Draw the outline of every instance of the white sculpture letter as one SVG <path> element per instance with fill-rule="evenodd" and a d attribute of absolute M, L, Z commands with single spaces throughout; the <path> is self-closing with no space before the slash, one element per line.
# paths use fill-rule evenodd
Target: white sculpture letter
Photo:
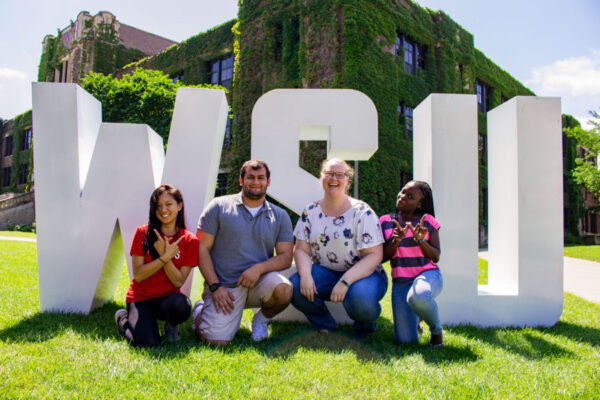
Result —
<path fill-rule="evenodd" d="M 440 267 L 444 275 L 444 288 L 438 302 L 443 323 L 450 324 L 470 323 L 481 326 L 551 326 L 557 322 L 562 312 L 563 291 L 562 226 L 562 154 L 560 100 L 555 98 L 517 97 L 488 112 L 489 259 L 488 285 L 477 285 L 477 254 L 478 198 L 476 99 L 474 95 L 450 95 L 432 94 L 414 110 L 414 177 L 429 182 L 432 186 L 436 207 L 436 216 L 443 226 L 440 232 L 442 247 Z"/>
<path fill-rule="evenodd" d="M 33 83 L 33 122 L 36 132 L 36 149 L 34 153 L 36 180 L 36 213 L 40 301 L 40 310 L 85 313 L 111 299 L 136 227 L 147 221 L 149 195 L 160 183 L 165 161 L 162 139 L 146 125 L 101 123 L 101 104 L 76 84 Z M 172 126 L 169 159 L 166 163 L 163 182 L 178 185 L 186 197 L 186 219 L 194 225 L 214 186 L 227 112 L 227 103 L 223 91 L 195 89 L 195 92 L 178 92 Z M 216 165 L 211 155 L 216 155 Z"/>
<path fill-rule="evenodd" d="M 378 147 L 377 112 L 371 100 L 363 92 L 347 89 L 277 89 L 264 94 L 255 104 L 252 115 L 252 158 L 261 159 L 267 162 L 274 176 L 269 190 L 269 194 L 300 215 L 305 205 L 322 196 L 322 189 L 318 179 L 299 167 L 299 140 L 323 140 L 328 142 L 327 159 L 336 157 L 348 160 L 367 160 L 374 154 Z"/>

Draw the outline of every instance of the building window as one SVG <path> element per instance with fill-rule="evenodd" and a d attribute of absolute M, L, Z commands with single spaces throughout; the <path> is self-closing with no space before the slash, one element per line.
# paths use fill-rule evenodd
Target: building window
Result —
<path fill-rule="evenodd" d="M 179 73 L 171 77 L 173 85 L 174 83 L 175 85 L 178 81 L 182 81 L 183 79 L 184 73 L 182 72 Z"/>
<path fill-rule="evenodd" d="M 232 137 L 232 128 L 233 120 L 232 113 L 229 113 L 228 116 L 226 124 L 225 134 L 223 144 L 223 149 L 227 149 L 231 147 Z"/>
<path fill-rule="evenodd" d="M 5 145 L 4 152 L 4 156 L 8 156 L 12 155 L 13 151 L 13 136 L 7 136 L 5 139 Z"/>
<path fill-rule="evenodd" d="M 424 70 L 425 64 L 424 56 L 426 52 L 426 47 L 418 43 L 404 35 L 401 34 L 396 37 L 396 41 L 394 47 L 394 54 L 399 55 L 403 52 L 404 60 L 404 71 L 409 74 L 416 75 L 419 68 Z"/>
<path fill-rule="evenodd" d="M 227 191 L 228 179 L 228 174 L 226 173 L 219 173 L 217 179 L 217 187 L 215 191 L 215 197 L 217 197 L 225 195 Z"/>
<path fill-rule="evenodd" d="M 210 62 L 209 65 L 209 71 L 211 79 L 210 82 L 212 84 L 220 85 L 230 90 L 233 76 L 233 55 L 228 56 L 228 57 Z"/>
<path fill-rule="evenodd" d="M 486 113 L 489 109 L 489 99 L 490 87 L 486 85 L 482 82 L 478 80 L 475 81 L 478 109 L 479 112 Z"/>
<path fill-rule="evenodd" d="M 18 180 L 17 184 L 20 185 L 27 183 L 27 179 L 29 172 L 29 166 L 28 164 L 24 164 L 21 166 L 21 170 L 19 172 Z"/>
<path fill-rule="evenodd" d="M 400 103 L 397 110 L 398 111 L 399 119 L 400 124 L 404 123 L 405 129 L 408 136 L 411 141 L 413 137 L 413 108 L 407 106 L 403 103 Z"/>
<path fill-rule="evenodd" d="M 26 150 L 31 148 L 32 134 L 32 128 L 28 128 L 21 133 L 21 137 L 20 150 Z"/>
<path fill-rule="evenodd" d="M 9 186 L 10 185 L 11 171 L 11 167 L 7 167 L 2 169 L 2 181 L 1 183 L 3 187 Z"/>

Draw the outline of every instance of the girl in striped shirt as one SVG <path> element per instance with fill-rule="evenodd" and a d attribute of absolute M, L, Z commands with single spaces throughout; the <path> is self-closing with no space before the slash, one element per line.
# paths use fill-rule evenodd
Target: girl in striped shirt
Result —
<path fill-rule="evenodd" d="M 437 265 L 440 255 L 439 225 L 434 216 L 434 206 L 431 188 L 427 183 L 420 181 L 410 181 L 405 185 L 397 196 L 396 213 L 388 214 L 381 217 L 380 222 L 385 241 L 384 248 L 384 260 L 391 260 L 393 284 L 392 291 L 392 302 L 395 337 L 401 343 L 418 342 L 418 317 L 429 325 L 431 333 L 430 345 L 437 348 L 443 346 L 443 335 L 437 305 L 434 299 L 441 292 L 443 285 L 442 276 Z"/>

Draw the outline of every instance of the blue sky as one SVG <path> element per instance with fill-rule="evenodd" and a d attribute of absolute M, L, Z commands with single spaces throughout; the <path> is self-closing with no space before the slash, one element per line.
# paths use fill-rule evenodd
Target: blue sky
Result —
<path fill-rule="evenodd" d="M 600 1 L 596 0 L 478 0 L 418 0 L 419 5 L 436 10 L 442 10 L 474 35 L 475 45 L 494 62 L 541 96 L 556 96 L 562 98 L 562 111 L 584 120 L 590 109 L 600 110 Z M 155 0 L 59 0 L 0 0 L 0 118 L 8 119 L 32 107 L 30 82 L 36 80 L 43 39 L 46 34 L 56 35 L 57 29 L 66 27 L 82 9 L 94 14 L 101 10 L 111 11 L 122 22 L 179 42 L 235 17 L 237 13 L 237 0 L 171 0 L 167 2 Z"/>

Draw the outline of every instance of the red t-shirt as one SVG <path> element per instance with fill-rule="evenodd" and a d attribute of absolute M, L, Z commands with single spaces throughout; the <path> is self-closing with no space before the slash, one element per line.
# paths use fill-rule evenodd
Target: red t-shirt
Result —
<path fill-rule="evenodd" d="M 126 303 L 146 300 L 165 296 L 175 292 L 180 292 L 179 288 L 175 288 L 165 273 L 162 267 L 151 276 L 139 283 L 133 278 L 126 296 Z M 195 235 L 188 231 L 180 228 L 174 236 L 168 236 L 172 242 L 176 241 L 182 234 L 184 237 L 178 245 L 180 250 L 171 260 L 175 266 L 180 269 L 183 266 L 190 267 L 194 267 L 198 265 L 198 240 Z M 136 229 L 131 247 L 130 255 L 144 256 L 144 263 L 148 263 L 152 261 L 151 255 L 143 250 L 142 244 L 146 236 L 148 225 L 142 225 Z"/>

